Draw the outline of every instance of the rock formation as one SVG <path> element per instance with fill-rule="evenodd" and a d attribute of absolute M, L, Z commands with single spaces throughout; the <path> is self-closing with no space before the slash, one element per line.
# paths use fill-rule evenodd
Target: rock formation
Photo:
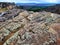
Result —
<path fill-rule="evenodd" d="M 5 12 L 0 15 L 0 45 L 60 45 L 60 34 L 59 36 L 60 32 L 60 14 L 57 14 L 49 12 L 44 11 L 40 12 L 37 12 L 29 11 L 21 9 L 13 8 L 11 11 L 11 9 Z M 3 20 L 4 18 L 4 22 Z"/>

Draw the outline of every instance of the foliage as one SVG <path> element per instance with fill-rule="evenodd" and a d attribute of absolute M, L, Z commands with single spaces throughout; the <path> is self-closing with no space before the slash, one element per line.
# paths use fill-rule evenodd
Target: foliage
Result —
<path fill-rule="evenodd" d="M 42 11 L 48 7 L 46 6 L 40 6 L 42 7 L 38 6 L 34 6 L 30 8 L 29 11 Z"/>

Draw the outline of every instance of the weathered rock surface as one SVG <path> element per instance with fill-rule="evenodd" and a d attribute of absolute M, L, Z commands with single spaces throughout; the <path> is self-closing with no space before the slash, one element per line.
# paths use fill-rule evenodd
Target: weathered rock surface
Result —
<path fill-rule="evenodd" d="M 8 11 L 11 12 L 9 13 L 7 15 L 1 16 L 7 18 L 11 17 L 11 19 L 6 19 L 6 21 L 5 22 L 1 22 L 0 25 L 0 42 L 2 42 L 2 44 L 0 45 L 59 45 L 60 39 L 59 37 L 58 39 L 57 36 L 58 34 L 58 38 L 59 36 L 60 30 L 59 32 L 60 28 L 60 20 L 59 22 L 60 18 L 60 15 L 58 14 L 56 14 L 48 12 L 43 11 L 41 12 L 36 12 L 30 11 L 32 12 L 28 11 L 25 11 L 27 10 L 22 11 L 19 9 L 13 9 Z M 9 14 L 11 13 L 14 15 L 11 15 Z M 17 12 L 17 15 L 14 14 L 16 14 Z"/>
<path fill-rule="evenodd" d="M 56 24 L 52 24 L 50 27 L 50 31 L 53 31 L 51 32 L 57 36 L 57 45 L 60 45 L 60 23 L 54 23 Z"/>

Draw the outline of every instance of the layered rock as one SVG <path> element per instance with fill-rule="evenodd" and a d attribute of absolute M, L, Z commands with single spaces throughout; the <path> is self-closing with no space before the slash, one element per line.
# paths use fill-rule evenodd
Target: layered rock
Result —
<path fill-rule="evenodd" d="M 2 21 L 0 24 L 0 35 L 1 33 L 0 38 L 0 42 L 2 42 L 2 44 L 0 45 L 58 45 L 60 41 L 59 36 L 60 31 L 59 33 L 60 26 L 59 28 L 60 24 L 59 25 L 60 21 L 59 23 L 60 17 L 60 15 L 58 14 L 56 14 L 48 12 L 43 11 L 41 12 L 37 12 L 22 10 L 22 11 L 19 9 L 13 9 L 8 11 L 11 12 L 0 17 L 4 17 L 7 18 L 5 22 Z M 57 37 L 58 34 L 58 39 Z M 11 14 L 13 15 L 10 15 Z M 15 15 L 16 14 L 18 15 Z M 9 18 L 10 17 L 12 18 Z M 59 24 L 56 24 L 57 23 Z"/>

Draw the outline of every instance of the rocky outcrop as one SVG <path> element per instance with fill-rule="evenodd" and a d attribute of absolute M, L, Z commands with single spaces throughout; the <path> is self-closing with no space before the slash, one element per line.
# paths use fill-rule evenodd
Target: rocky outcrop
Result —
<path fill-rule="evenodd" d="M 11 5 L 11 6 L 14 5 L 15 5 L 15 3 L 5 2 L 0 2 L 0 6 L 1 8 L 5 8 Z"/>
<path fill-rule="evenodd" d="M 2 45 L 56 45 L 59 44 L 59 38 L 57 38 L 57 35 L 59 36 L 59 34 L 56 35 L 56 32 L 58 33 L 58 31 L 55 31 L 55 29 L 53 30 L 51 29 L 52 27 L 51 26 L 52 24 L 59 23 L 59 21 L 56 21 L 59 18 L 60 21 L 59 14 L 56 14 L 56 15 L 53 13 L 43 11 L 43 12 L 32 12 L 32 11 L 27 11 L 25 10 L 19 13 L 16 17 L 14 17 L 13 19 L 10 19 L 4 22 L 4 23 L 2 22 L 2 23 L 0 23 L 1 25 L 0 25 L 0 32 L 1 34 L 0 34 L 0 42 L 2 42 Z M 53 25 L 54 27 L 55 25 Z M 55 17 L 53 18 L 53 17 Z M 56 16 L 57 15 L 57 16 Z M 57 40 L 58 39 L 58 40 Z"/>
<path fill-rule="evenodd" d="M 25 10 L 15 8 L 11 10 L 9 10 L 5 12 L 0 15 L 1 18 L 0 22 L 1 20 L 0 24 L 0 45 L 59 45 L 60 43 L 59 44 L 60 40 L 60 39 L 59 35 L 60 31 L 59 32 L 60 28 L 60 23 L 59 25 L 60 21 L 59 22 L 60 18 L 60 15 L 58 14 L 53 13 L 44 11 L 40 12 L 27 11 Z M 4 21 L 2 19 L 3 19 L 7 19 Z M 57 37 L 58 35 L 58 39 Z"/>
<path fill-rule="evenodd" d="M 14 9 L 4 12 L 3 11 L 0 15 L 0 22 L 7 21 L 5 20 L 11 19 L 18 15 L 20 13 L 20 9 Z"/>

